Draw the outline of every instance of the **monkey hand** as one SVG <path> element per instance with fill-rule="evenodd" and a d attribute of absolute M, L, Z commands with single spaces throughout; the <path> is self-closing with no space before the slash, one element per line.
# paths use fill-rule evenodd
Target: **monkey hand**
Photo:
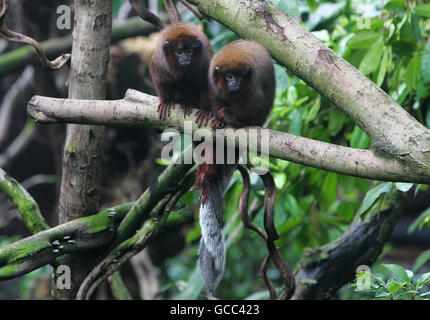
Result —
<path fill-rule="evenodd" d="M 216 112 L 216 116 L 212 119 L 210 124 L 213 129 L 217 129 L 222 128 L 225 126 L 225 121 L 226 113 L 225 115 L 226 107 L 222 107 L 221 109 Z"/>
<path fill-rule="evenodd" d="M 170 101 L 166 101 L 168 102 L 160 102 L 157 111 L 160 120 L 164 120 L 168 118 L 166 117 L 170 117 L 170 110 L 175 108 L 174 103 Z"/>
<path fill-rule="evenodd" d="M 187 116 L 191 114 L 192 112 L 193 107 L 188 105 L 185 105 L 181 104 L 180 107 L 184 114 L 184 116 Z"/>
<path fill-rule="evenodd" d="M 210 124 L 211 128 L 215 129 L 219 129 L 224 127 L 224 121 L 217 118 L 212 118 Z"/>
<path fill-rule="evenodd" d="M 211 111 L 208 111 L 200 109 L 195 114 L 196 117 L 197 115 L 196 121 L 195 121 L 198 126 L 199 127 L 201 127 L 204 123 L 205 127 L 207 125 L 209 120 L 213 115 Z"/>

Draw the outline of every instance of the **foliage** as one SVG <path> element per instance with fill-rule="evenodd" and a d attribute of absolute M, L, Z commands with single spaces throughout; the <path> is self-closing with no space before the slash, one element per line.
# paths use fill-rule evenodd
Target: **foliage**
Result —
<path fill-rule="evenodd" d="M 355 0 L 330 1 L 326 0 L 271 0 L 282 10 L 300 22 L 320 40 L 357 68 L 379 86 L 423 124 L 430 128 L 430 5 L 421 0 L 391 0 L 387 1 Z M 397 191 L 410 192 L 414 186 L 410 184 L 394 183 L 378 183 L 308 167 L 278 159 L 270 159 L 270 171 L 274 175 L 277 191 L 275 224 L 281 237 L 277 242 L 282 254 L 292 267 L 296 266 L 306 248 L 320 246 L 339 237 L 348 227 L 358 213 L 363 219 L 370 208 L 378 205 L 388 193 Z M 275 64 L 277 87 L 275 103 L 267 127 L 318 140 L 361 149 L 371 149 L 371 139 L 341 111 L 336 108 L 324 97 L 284 67 Z M 236 216 L 239 196 L 242 188 L 239 175 L 235 175 L 224 198 L 226 229 L 226 237 L 232 241 L 228 251 L 225 276 L 220 286 L 219 295 L 227 299 L 241 299 L 246 298 L 267 299 L 267 292 L 262 279 L 258 277 L 260 265 L 266 254 L 265 244 L 251 231 L 241 229 L 240 219 Z M 364 272 L 357 275 L 357 282 L 351 286 L 357 295 L 375 299 L 429 299 L 430 273 L 416 273 L 430 258 L 430 251 L 425 251 L 417 260 L 413 271 L 403 269 L 400 265 L 384 264 L 385 272 L 372 274 Z M 159 294 L 166 298 L 177 298 L 198 299 L 202 286 L 196 266 L 200 230 L 196 211 L 195 224 L 188 230 L 186 248 L 177 256 L 166 261 L 160 270 L 161 289 Z M 183 18 L 202 25 L 216 52 L 227 43 L 240 38 L 235 33 L 215 21 L 201 23 L 192 13 L 187 12 Z M 252 192 L 250 202 L 256 200 L 263 201 L 263 184 L 257 175 L 251 175 Z M 422 213 L 409 227 L 410 232 L 430 226 L 430 207 Z M 194 190 L 183 197 L 184 202 L 191 207 L 198 205 L 198 193 Z M 269 268 L 268 276 L 275 284 L 280 285 L 280 274 L 273 268 Z M 358 282 L 371 279 L 370 290 L 359 289 Z M 256 226 L 263 227 L 262 208 L 254 220 Z M 114 13 L 117 14 L 122 1 L 114 0 Z M 418 184 L 414 189 L 416 194 L 428 188 Z M 27 288 L 31 276 L 23 281 L 23 287 Z M 350 293 L 341 292 L 341 298 L 351 297 Z M 370 18 L 364 20 L 363 12 Z"/>
<path fill-rule="evenodd" d="M 430 34 L 430 20 L 426 18 L 427 6 L 420 1 L 370 1 L 362 0 L 340 1 L 298 1 L 272 0 L 279 8 L 301 22 L 319 39 L 370 78 L 423 124 L 430 126 L 430 97 L 429 84 L 430 44 L 426 41 Z M 277 188 L 276 225 L 281 237 L 277 243 L 289 263 L 294 267 L 300 259 L 304 248 L 319 246 L 337 238 L 350 224 L 356 213 L 361 213 L 363 217 L 370 208 L 378 204 L 385 194 L 397 190 L 406 192 L 413 188 L 412 184 L 376 183 L 357 178 L 324 171 L 277 159 L 270 159 L 270 171 L 274 176 Z M 368 136 L 342 112 L 300 79 L 281 66 L 275 65 L 277 84 L 276 101 L 267 125 L 271 128 L 322 141 L 364 149 L 372 147 Z M 220 286 L 220 295 L 227 298 L 244 298 L 250 293 L 265 289 L 260 278 L 256 281 L 259 264 L 263 258 L 264 246 L 251 232 L 246 231 L 240 234 L 228 251 L 226 274 Z M 216 21 L 203 24 L 216 51 L 228 42 L 238 39 L 236 35 Z M 229 221 L 236 210 L 240 184 L 233 184 L 226 196 L 226 220 Z M 198 223 L 191 232 L 190 244 L 194 245 L 193 258 L 197 258 L 197 240 L 199 236 Z M 255 176 L 252 180 L 253 197 L 261 198 L 262 184 Z M 370 28 L 362 29 L 363 10 L 370 15 Z M 177 268 L 185 261 L 172 259 L 168 264 Z M 262 215 L 260 211 L 254 222 L 262 227 Z M 278 274 L 274 272 L 269 275 L 276 284 Z M 418 185 L 416 193 L 427 188 Z M 187 17 L 199 23 L 190 13 Z"/>
<path fill-rule="evenodd" d="M 350 285 L 351 288 L 355 288 L 355 292 L 357 292 L 361 295 L 365 294 L 367 297 L 379 300 L 430 300 L 430 290 L 429 286 L 430 280 L 430 272 L 422 274 L 414 274 L 413 271 L 405 269 L 399 265 L 395 264 L 382 264 L 390 273 L 389 277 L 378 276 L 378 275 L 363 271 L 357 275 L 356 282 Z"/>

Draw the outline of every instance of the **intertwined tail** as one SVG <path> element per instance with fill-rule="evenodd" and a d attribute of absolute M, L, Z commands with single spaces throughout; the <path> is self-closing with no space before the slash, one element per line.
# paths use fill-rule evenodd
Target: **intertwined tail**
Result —
<path fill-rule="evenodd" d="M 199 255 L 199 261 L 200 271 L 204 280 L 206 290 L 209 295 L 213 295 L 224 273 L 225 261 L 225 248 L 224 237 L 222 233 L 223 219 L 223 194 L 237 165 L 222 165 L 217 179 L 212 185 L 206 201 L 200 205 L 200 222 L 202 237 L 200 242 Z"/>

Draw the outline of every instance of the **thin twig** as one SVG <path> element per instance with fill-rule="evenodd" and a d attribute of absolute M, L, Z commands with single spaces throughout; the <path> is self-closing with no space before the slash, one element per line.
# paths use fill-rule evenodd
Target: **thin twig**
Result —
<path fill-rule="evenodd" d="M 141 1 L 142 0 L 129 0 L 130 3 L 133 8 L 140 17 L 145 21 L 149 22 L 157 27 L 161 30 L 164 29 L 165 25 L 163 21 L 157 16 L 151 12 L 145 7 Z"/>
<path fill-rule="evenodd" d="M 197 17 L 201 20 L 206 19 L 210 21 L 210 20 L 208 17 L 201 13 L 197 6 L 191 4 L 185 0 L 178 0 L 187 8 Z"/>
<path fill-rule="evenodd" d="M 9 5 L 8 0 L 3 0 L 3 7 L 0 13 L 0 36 L 10 41 L 27 44 L 33 46 L 37 52 L 40 58 L 40 60 L 43 66 L 48 67 L 52 69 L 57 69 L 61 68 L 64 64 L 68 62 L 71 57 L 71 54 L 63 54 L 52 61 L 48 60 L 41 46 L 37 41 L 32 38 L 22 34 L 13 31 L 7 28 L 4 22 L 4 18 L 6 17 L 8 11 Z"/>

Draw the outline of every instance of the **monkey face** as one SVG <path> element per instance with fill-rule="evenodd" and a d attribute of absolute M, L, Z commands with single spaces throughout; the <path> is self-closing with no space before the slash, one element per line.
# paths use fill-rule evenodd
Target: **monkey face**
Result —
<path fill-rule="evenodd" d="M 177 38 L 175 42 L 166 40 L 163 46 L 164 52 L 168 61 L 172 61 L 176 64 L 181 68 L 188 67 L 195 63 L 199 56 L 198 52 L 202 45 L 201 41 L 198 39 L 181 38 Z"/>
<path fill-rule="evenodd" d="M 246 92 L 251 78 L 252 68 L 249 66 L 241 65 L 243 66 L 236 66 L 229 70 L 222 70 L 222 68 L 217 65 L 214 69 L 214 79 L 219 91 L 223 91 L 229 94 L 234 94 L 242 92 Z"/>

